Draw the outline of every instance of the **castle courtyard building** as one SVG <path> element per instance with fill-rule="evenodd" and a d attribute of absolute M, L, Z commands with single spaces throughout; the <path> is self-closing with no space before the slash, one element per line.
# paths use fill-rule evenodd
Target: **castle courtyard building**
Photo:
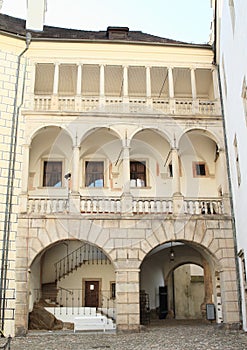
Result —
<path fill-rule="evenodd" d="M 0 228 L 1 258 L 1 324 L 4 334 L 25 335 L 30 327 L 30 314 L 38 303 L 43 302 L 50 306 L 56 318 L 71 322 L 80 328 L 83 321 L 98 323 L 98 317 L 107 318 L 107 328 L 122 331 L 137 331 L 152 318 L 201 319 L 210 318 L 219 324 L 234 325 L 240 323 L 235 255 L 235 242 L 230 204 L 223 128 L 217 69 L 213 63 L 214 53 L 210 45 L 192 44 L 162 38 L 123 27 L 111 27 L 99 32 L 47 27 L 41 32 L 26 32 L 25 21 L 0 14 L 0 61 L 1 195 L 1 224 Z"/>

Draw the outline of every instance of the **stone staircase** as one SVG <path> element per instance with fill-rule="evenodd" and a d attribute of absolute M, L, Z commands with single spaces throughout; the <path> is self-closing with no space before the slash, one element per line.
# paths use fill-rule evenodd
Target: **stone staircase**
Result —
<path fill-rule="evenodd" d="M 97 311 L 97 308 L 93 307 L 75 307 L 77 308 L 69 307 L 45 307 L 45 310 L 49 312 L 54 315 L 56 319 L 60 320 L 66 324 L 70 323 L 74 323 L 74 330 L 81 331 L 105 331 L 103 332 L 110 331 L 116 331 L 116 325 L 113 319 Z"/>
<path fill-rule="evenodd" d="M 63 277 L 64 278 L 71 273 L 76 270 L 84 264 L 90 265 L 91 264 L 95 264 L 101 265 L 104 261 L 104 264 L 111 264 L 111 262 L 105 254 L 101 250 L 94 246 L 87 244 L 83 244 L 82 246 L 67 255 L 55 263 L 55 269 L 56 281 L 60 281 Z"/>

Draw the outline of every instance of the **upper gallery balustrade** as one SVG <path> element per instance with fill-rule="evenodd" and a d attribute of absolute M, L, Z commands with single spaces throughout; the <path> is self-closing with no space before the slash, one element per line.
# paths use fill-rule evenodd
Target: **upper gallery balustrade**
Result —
<path fill-rule="evenodd" d="M 145 113 L 157 111 L 157 113 L 177 115 L 190 115 L 197 114 L 207 116 L 217 116 L 221 115 L 218 93 L 218 84 L 215 70 L 204 68 L 193 68 L 145 66 L 100 65 L 92 64 L 67 64 L 37 63 L 34 88 L 33 110 L 38 111 L 65 111 L 69 112 L 108 111 L 119 113 Z"/>

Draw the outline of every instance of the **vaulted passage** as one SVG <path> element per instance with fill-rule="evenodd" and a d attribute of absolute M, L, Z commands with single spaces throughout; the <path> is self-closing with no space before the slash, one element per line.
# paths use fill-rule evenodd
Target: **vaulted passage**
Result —
<path fill-rule="evenodd" d="M 29 271 L 29 307 L 30 317 L 29 328 L 34 329 L 53 329 L 57 327 L 64 328 L 64 323 L 71 323 L 71 327 L 74 327 L 75 319 L 82 317 L 89 323 L 95 317 L 104 315 L 108 329 L 114 328 L 115 314 L 115 274 L 113 265 L 107 256 L 98 248 L 85 242 L 74 240 L 63 240 L 55 243 L 42 251 L 34 260 Z M 50 321 L 51 317 L 46 311 L 52 314 L 60 321 L 59 326 Z M 44 310 L 43 319 L 39 321 L 42 306 Z M 37 313 L 37 307 L 39 311 L 36 318 L 35 312 Z"/>
<path fill-rule="evenodd" d="M 214 281 L 215 277 L 215 262 L 200 246 L 184 241 L 171 241 L 156 247 L 145 258 L 141 266 L 140 280 L 141 292 L 140 305 L 141 323 L 146 324 L 158 319 L 207 319 L 206 308 L 206 304 L 213 304 L 213 298 L 215 285 Z M 221 315 L 221 304 L 219 300 L 218 317 Z"/>

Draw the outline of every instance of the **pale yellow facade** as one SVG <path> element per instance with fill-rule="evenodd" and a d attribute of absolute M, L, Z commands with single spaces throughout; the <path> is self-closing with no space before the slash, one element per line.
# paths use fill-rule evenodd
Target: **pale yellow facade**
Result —
<path fill-rule="evenodd" d="M 204 319 L 206 304 L 214 303 L 217 323 L 234 324 L 239 322 L 234 243 L 226 168 L 224 139 L 216 69 L 212 64 L 213 52 L 209 46 L 174 43 L 130 42 L 126 40 L 88 40 L 41 38 L 33 38 L 28 49 L 21 58 L 18 94 L 14 94 L 18 56 L 25 48 L 25 40 L 1 32 L 0 36 L 1 46 L 1 63 L 0 78 L 2 89 L 0 104 L 2 149 L 1 156 L 1 192 L 5 197 L 8 170 L 14 100 L 21 104 L 22 87 L 25 95 L 20 108 L 16 154 L 12 212 L 8 255 L 6 313 L 4 332 L 19 335 L 28 332 L 28 316 L 44 284 L 56 283 L 58 290 L 79 290 L 81 306 L 86 306 L 86 281 L 97 281 L 99 288 L 100 306 L 112 308 L 118 330 L 140 330 L 140 289 L 149 293 L 151 311 L 160 309 L 158 291 L 161 286 L 168 286 L 167 311 L 175 311 L 176 301 L 172 296 L 171 274 L 180 266 L 190 263 L 200 266 L 204 269 L 204 291 L 199 309 Z M 85 244 L 96 248 L 86 260 L 89 266 L 82 265 L 61 278 L 54 266 L 61 260 L 69 264 L 68 256 Z M 99 252 L 103 253 L 110 265 L 95 257 Z M 180 307 L 179 318 L 193 317 L 193 312 L 186 315 Z M 169 258 L 172 245 L 175 255 L 174 261 Z M 1 205 L 1 214 L 5 212 L 4 199 Z M 113 282 L 116 289 L 110 297 Z M 3 241 L 6 228 L 2 227 Z M 23 73 L 26 68 L 25 80 L 23 84 Z M 96 266 L 90 263 L 96 259 Z"/>

